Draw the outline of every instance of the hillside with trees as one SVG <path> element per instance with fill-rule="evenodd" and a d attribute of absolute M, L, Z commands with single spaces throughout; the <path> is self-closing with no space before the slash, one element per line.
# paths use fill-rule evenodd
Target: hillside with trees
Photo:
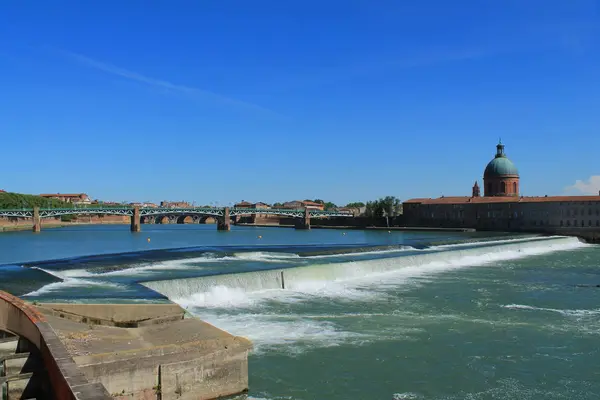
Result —
<path fill-rule="evenodd" d="M 42 208 L 62 208 L 69 207 L 72 205 L 55 199 L 50 199 L 39 196 L 16 193 L 0 192 L 0 209 L 15 209 L 39 207 Z"/>

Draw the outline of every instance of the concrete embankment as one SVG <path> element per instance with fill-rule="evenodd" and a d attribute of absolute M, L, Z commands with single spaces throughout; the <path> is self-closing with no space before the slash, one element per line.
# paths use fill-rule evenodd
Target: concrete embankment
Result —
<path fill-rule="evenodd" d="M 1 382 L 9 384 L 8 395 L 18 395 L 22 399 L 37 398 L 41 399 L 54 398 L 64 400 L 105 400 L 110 398 L 103 386 L 97 383 L 91 383 L 77 367 L 45 317 L 38 310 L 16 297 L 8 293 L 0 291 L 0 330 L 11 333 L 18 336 L 18 341 L 13 358 L 9 355 L 3 355 L 4 368 L 11 367 L 7 361 L 25 353 L 27 361 L 12 376 L 7 376 L 5 370 Z M 10 388 L 14 383 L 18 384 L 16 388 L 20 393 L 13 393 Z"/>
<path fill-rule="evenodd" d="M 196 318 L 185 318 L 185 310 L 174 304 L 79 304 L 45 303 L 37 306 L 47 319 L 75 362 L 90 382 L 101 383 L 115 399 L 191 399 L 208 400 L 245 392 L 248 388 L 248 354 L 252 347 L 251 341 L 232 335 Z"/>
<path fill-rule="evenodd" d="M 375 226 L 365 226 L 323 225 L 315 225 L 311 225 L 311 229 L 325 229 L 348 230 L 371 230 L 394 231 L 424 231 L 457 232 L 474 232 L 476 229 L 466 228 L 442 228 L 434 227 L 430 228 L 424 227 L 397 227 Z M 273 224 L 263 224 L 239 223 L 235 226 L 268 227 L 287 228 L 295 228 L 295 225 L 291 225 L 287 224 L 283 225 Z"/>

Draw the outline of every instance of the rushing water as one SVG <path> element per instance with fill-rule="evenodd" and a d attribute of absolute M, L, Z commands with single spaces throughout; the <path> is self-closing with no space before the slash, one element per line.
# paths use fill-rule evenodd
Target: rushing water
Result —
<path fill-rule="evenodd" d="M 595 399 L 600 393 L 598 350 L 600 327 L 599 248 L 571 238 L 539 238 L 469 233 L 393 232 L 320 230 L 306 231 L 278 228 L 241 228 L 225 233 L 203 226 L 144 226 L 146 232 L 131 235 L 125 227 L 94 227 L 48 230 L 37 236 L 28 232 L 0 234 L 0 288 L 34 300 L 103 302 L 176 301 L 191 312 L 225 330 L 251 339 L 256 345 L 249 364 L 250 398 L 303 400 L 372 399 Z"/>

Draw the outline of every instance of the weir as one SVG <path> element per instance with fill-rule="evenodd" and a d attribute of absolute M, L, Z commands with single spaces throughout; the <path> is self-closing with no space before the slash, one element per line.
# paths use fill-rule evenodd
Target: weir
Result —
<path fill-rule="evenodd" d="M 549 237 L 509 243 L 493 244 L 469 248 L 460 247 L 441 250 L 426 250 L 419 254 L 388 258 L 337 263 L 327 263 L 289 268 L 216 275 L 194 278 L 141 282 L 141 284 L 164 295 L 173 300 L 181 299 L 197 294 L 206 293 L 217 288 L 229 288 L 250 292 L 266 290 L 300 289 L 303 283 L 312 282 L 342 281 L 401 270 L 404 268 L 458 266 L 519 257 L 575 248 L 583 245 L 579 239 L 571 237 Z"/>

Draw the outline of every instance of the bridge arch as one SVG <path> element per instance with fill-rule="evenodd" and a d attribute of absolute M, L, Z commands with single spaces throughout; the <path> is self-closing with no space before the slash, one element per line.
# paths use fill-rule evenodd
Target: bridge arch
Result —
<path fill-rule="evenodd" d="M 155 224 L 169 224 L 170 222 L 169 216 L 167 215 L 158 215 L 156 216 L 155 217 Z"/>
<path fill-rule="evenodd" d="M 185 214 L 178 216 L 176 221 L 178 225 L 179 224 L 184 224 L 197 223 L 198 217 L 187 214 L 188 215 Z"/>

